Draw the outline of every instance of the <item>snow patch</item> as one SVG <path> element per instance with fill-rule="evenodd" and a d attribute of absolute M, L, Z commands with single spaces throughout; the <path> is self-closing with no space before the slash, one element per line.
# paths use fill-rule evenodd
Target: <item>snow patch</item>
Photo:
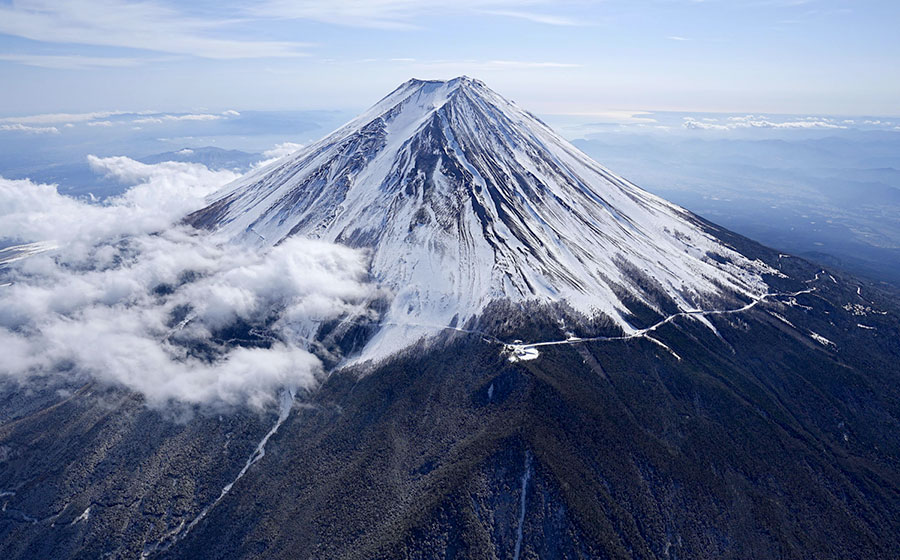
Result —
<path fill-rule="evenodd" d="M 91 507 L 88 507 L 76 518 L 69 525 L 74 525 L 79 522 L 84 521 L 88 521 L 90 517 Z"/>
<path fill-rule="evenodd" d="M 57 249 L 59 245 L 54 241 L 41 241 L 8 247 L 0 250 L 0 266 L 7 265 L 43 253 Z"/>
<path fill-rule="evenodd" d="M 810 331 L 810 337 L 817 342 L 824 346 L 829 347 L 836 348 L 836 344 L 823 336 L 817 333 Z"/>

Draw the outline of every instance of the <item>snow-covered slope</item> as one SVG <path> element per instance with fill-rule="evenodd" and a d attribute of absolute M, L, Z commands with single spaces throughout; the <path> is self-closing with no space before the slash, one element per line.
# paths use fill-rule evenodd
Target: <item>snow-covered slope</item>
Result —
<path fill-rule="evenodd" d="M 447 81 L 409 80 L 356 119 L 320 141 L 236 181 L 214 196 L 209 206 L 187 218 L 196 226 L 217 230 L 242 242 L 270 246 L 296 234 L 370 249 L 372 276 L 394 294 L 384 326 L 364 351 L 365 359 L 385 356 L 442 327 L 459 325 L 480 312 L 492 299 L 566 301 L 585 313 L 602 312 L 632 330 L 623 317 L 622 288 L 639 298 L 646 297 L 633 278 L 639 269 L 683 309 L 693 309 L 707 296 L 732 291 L 755 296 L 767 290 L 761 275 L 772 270 L 735 252 L 704 231 L 690 213 L 644 191 L 593 161 L 533 116 L 491 90 L 479 81 L 463 77 Z"/>

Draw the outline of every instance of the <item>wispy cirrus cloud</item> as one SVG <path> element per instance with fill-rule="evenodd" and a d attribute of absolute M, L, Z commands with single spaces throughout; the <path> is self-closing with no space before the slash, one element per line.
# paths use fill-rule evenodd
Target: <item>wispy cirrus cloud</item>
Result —
<path fill-rule="evenodd" d="M 114 111 L 99 111 L 79 113 L 45 113 L 33 115 L 1 117 L 0 123 L 14 123 L 45 124 L 68 123 L 92 121 L 98 119 L 105 119 L 114 116 L 129 114 L 125 111 L 112 110 Z"/>
<path fill-rule="evenodd" d="M 520 68 L 576 68 L 582 65 L 575 63 L 544 61 L 503 60 L 493 60 L 482 64 L 491 67 Z"/>
<path fill-rule="evenodd" d="M 275 162 L 300 150 L 303 146 L 302 144 L 291 142 L 283 142 L 262 153 L 263 159 L 252 166 L 255 168 L 260 168 Z"/>
<path fill-rule="evenodd" d="M 250 12 L 258 16 L 276 18 L 303 19 L 347 26 L 392 29 L 409 29 L 418 27 L 417 19 L 429 16 L 466 13 L 489 13 L 500 16 L 527 20 L 548 25 L 575 25 L 576 21 L 554 14 L 545 14 L 522 10 L 523 7 L 552 6 L 551 2 L 544 0 L 458 0 L 452 3 L 436 0 L 374 0 L 370 1 L 348 0 L 267 0 L 250 8 Z"/>
<path fill-rule="evenodd" d="M 364 59 L 356 62 L 365 63 L 373 63 L 388 62 L 406 65 L 417 71 L 437 71 L 453 73 L 458 72 L 464 73 L 473 71 L 499 69 L 556 69 L 579 68 L 583 64 L 572 62 L 537 60 L 505 60 L 501 59 L 495 60 L 422 60 L 411 58 L 394 58 L 389 60 L 373 59 Z"/>
<path fill-rule="evenodd" d="M 0 53 L 0 61 L 14 62 L 28 66 L 55 69 L 67 69 L 78 70 L 94 68 L 117 68 L 137 66 L 143 63 L 144 59 L 121 57 L 94 57 L 75 55 L 15 54 L 7 53 Z"/>
<path fill-rule="evenodd" d="M 559 26 L 576 26 L 585 25 L 584 23 L 568 17 L 543 13 L 530 12 L 515 10 L 485 10 L 484 13 L 492 15 L 524 20 L 540 24 Z"/>
<path fill-rule="evenodd" d="M 298 42 L 244 39 L 233 39 L 222 33 L 234 20 L 214 16 L 198 17 L 156 1 L 128 2 L 121 0 L 20 0 L 10 3 L 0 4 L 0 33 L 48 43 L 121 47 L 214 59 L 277 58 L 305 56 L 310 45 Z M 28 64 L 78 64 L 78 59 L 71 57 L 50 57 L 38 58 L 30 56 L 25 58 L 7 60 Z M 93 66 L 125 65 L 130 59 L 114 58 L 104 61 L 91 57 L 81 58 L 81 63 Z"/>

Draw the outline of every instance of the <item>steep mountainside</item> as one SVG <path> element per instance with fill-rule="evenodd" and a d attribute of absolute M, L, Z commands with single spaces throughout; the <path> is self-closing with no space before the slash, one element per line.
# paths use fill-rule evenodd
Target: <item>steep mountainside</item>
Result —
<path fill-rule="evenodd" d="M 645 287 L 652 285 L 681 310 L 693 309 L 727 295 L 755 296 L 767 291 L 761 275 L 775 270 L 746 258 L 705 232 L 690 213 L 644 191 L 598 165 L 535 118 L 475 80 L 463 77 L 444 82 L 411 80 L 394 91 L 366 113 L 320 141 L 225 188 L 208 207 L 190 216 L 189 222 L 250 243 L 272 245 L 291 235 L 304 235 L 371 249 L 373 278 L 393 292 L 383 327 L 366 349 L 364 358 L 381 358 L 442 327 L 462 325 L 495 299 L 556 301 L 563 300 L 587 314 L 601 312 L 629 333 L 633 328 L 621 299 L 633 296 L 656 308 Z"/>

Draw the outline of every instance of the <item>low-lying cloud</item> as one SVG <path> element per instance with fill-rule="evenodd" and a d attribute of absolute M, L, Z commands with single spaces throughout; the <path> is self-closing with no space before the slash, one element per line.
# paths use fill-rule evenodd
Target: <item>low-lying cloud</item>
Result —
<path fill-rule="evenodd" d="M 748 115 L 744 116 L 730 117 L 720 124 L 717 119 L 708 119 L 698 120 L 692 117 L 683 117 L 683 127 L 698 130 L 720 130 L 725 131 L 729 130 L 758 128 L 777 129 L 843 129 L 848 127 L 835 123 L 832 119 L 821 117 L 809 117 L 784 121 L 774 121 L 762 116 Z"/>
<path fill-rule="evenodd" d="M 0 131 L 24 132 L 28 134 L 60 134 L 59 128 L 51 126 L 47 127 L 33 126 L 17 123 L 15 124 L 0 124 Z"/>
<path fill-rule="evenodd" d="M 0 131 L 33 134 L 60 134 L 58 126 L 62 125 L 66 128 L 76 128 L 76 124 L 91 127 L 111 127 L 121 125 L 149 125 L 169 123 L 208 121 L 215 121 L 240 117 L 240 112 L 230 109 L 219 113 L 161 113 L 154 111 L 102 111 L 79 113 L 54 113 L 19 116 L 0 117 Z"/>
<path fill-rule="evenodd" d="M 201 121 L 218 120 L 225 117 L 221 115 L 205 114 L 184 114 L 180 115 L 165 115 L 141 118 L 133 120 L 132 123 L 137 124 L 160 124 L 165 122 L 180 121 Z"/>
<path fill-rule="evenodd" d="M 262 153 L 262 160 L 253 165 L 254 168 L 259 168 L 268 165 L 296 152 L 302 148 L 303 144 L 291 142 L 284 142 L 274 146 L 273 148 L 266 150 Z"/>
<path fill-rule="evenodd" d="M 134 186 L 124 194 L 101 205 L 60 195 L 55 186 L 0 178 L 0 237 L 21 242 L 52 241 L 59 248 L 18 262 L 0 273 L 0 345 L 4 350 L 0 375 L 26 382 L 48 374 L 117 384 L 142 393 L 152 407 L 171 402 L 263 406 L 273 398 L 279 388 L 310 388 L 322 366 L 305 344 L 320 322 L 363 311 L 374 290 L 366 281 L 366 256 L 349 248 L 301 238 L 291 239 L 267 252 L 236 245 L 178 224 L 183 215 L 204 205 L 205 197 L 237 176 L 229 171 L 212 171 L 199 164 L 172 162 L 148 165 L 123 157 L 92 158 L 89 163 L 98 172 Z"/>

